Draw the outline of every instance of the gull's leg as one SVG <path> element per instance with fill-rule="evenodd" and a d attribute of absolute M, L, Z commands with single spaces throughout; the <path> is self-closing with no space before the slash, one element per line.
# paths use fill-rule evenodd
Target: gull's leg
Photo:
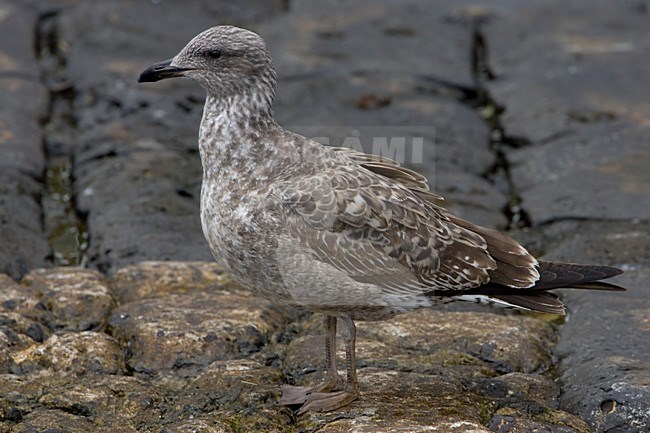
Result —
<path fill-rule="evenodd" d="M 281 386 L 282 392 L 282 396 L 279 402 L 282 405 L 292 405 L 305 403 L 311 393 L 326 393 L 340 390 L 344 384 L 338 373 L 336 354 L 336 343 L 337 321 L 337 317 L 326 315 L 324 321 L 324 326 L 326 330 L 325 349 L 327 369 L 326 376 L 324 382 L 313 388 L 285 385 Z"/>
<path fill-rule="evenodd" d="M 356 372 L 356 356 L 355 352 L 356 334 L 356 328 L 352 319 L 348 316 L 339 317 L 344 325 L 342 335 L 346 344 L 346 359 L 347 379 L 342 390 L 331 392 L 313 392 L 308 395 L 305 403 L 297 413 L 301 415 L 311 410 L 323 412 L 336 410 L 350 403 L 358 398 L 360 394 L 359 385 Z"/>
<path fill-rule="evenodd" d="M 325 316 L 324 323 L 327 333 L 325 346 L 327 370 L 324 382 L 313 390 L 315 392 L 328 392 L 340 390 L 343 384 L 341 378 L 338 373 L 336 354 L 336 344 L 337 318 L 333 316 Z"/>
<path fill-rule="evenodd" d="M 343 319 L 345 324 L 345 328 L 343 335 L 346 345 L 347 382 L 346 383 L 345 390 L 354 394 L 356 399 L 360 394 L 360 392 L 356 369 L 356 327 L 351 318 L 347 317 Z"/>

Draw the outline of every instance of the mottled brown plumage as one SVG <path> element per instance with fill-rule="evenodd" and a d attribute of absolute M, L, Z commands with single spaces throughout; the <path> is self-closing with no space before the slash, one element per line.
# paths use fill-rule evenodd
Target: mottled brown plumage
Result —
<path fill-rule="evenodd" d="M 283 386 L 282 405 L 301 405 L 300 412 L 336 409 L 359 397 L 355 366 L 355 320 L 380 320 L 402 312 L 456 300 L 477 302 L 560 314 L 564 313 L 563 303 L 547 290 L 564 287 L 583 289 L 623 290 L 617 286 L 598 281 L 621 273 L 610 267 L 539 262 L 519 244 L 500 232 L 475 225 L 453 215 L 439 205 L 441 198 L 430 192 L 425 177 L 388 159 L 347 149 L 327 147 L 281 128 L 273 119 L 272 104 L 275 93 L 275 71 L 263 40 L 251 31 L 220 25 L 198 35 L 173 59 L 150 66 L 140 76 L 140 82 L 179 76 L 191 77 L 208 91 L 199 134 L 199 147 L 204 171 L 201 199 L 201 218 L 204 232 L 216 259 L 244 286 L 271 301 L 325 314 L 328 333 L 326 347 L 328 370 L 326 382 L 314 389 Z M 337 374 L 335 347 L 337 322 L 342 323 L 348 363 L 348 377 L 345 382 Z"/>

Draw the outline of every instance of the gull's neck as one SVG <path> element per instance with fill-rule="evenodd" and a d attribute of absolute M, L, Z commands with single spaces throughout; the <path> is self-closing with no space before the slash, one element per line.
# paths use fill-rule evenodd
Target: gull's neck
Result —
<path fill-rule="evenodd" d="M 202 161 L 204 173 L 204 179 L 218 179 L 224 176 L 224 171 L 237 170 L 241 176 L 253 171 L 255 167 L 261 163 L 267 163 L 277 149 L 273 139 L 280 127 L 274 122 L 272 108 L 273 96 L 252 90 L 247 93 L 223 97 L 208 96 L 206 100 L 199 135 L 199 149 Z"/>

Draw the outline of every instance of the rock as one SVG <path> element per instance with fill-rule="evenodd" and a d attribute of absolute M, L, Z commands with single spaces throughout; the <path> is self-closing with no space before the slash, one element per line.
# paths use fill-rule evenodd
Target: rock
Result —
<path fill-rule="evenodd" d="M 616 219 L 631 219 L 647 216 L 650 193 L 647 186 L 650 182 L 650 177 L 644 163 L 650 156 L 647 144 L 650 139 L 650 127 L 620 126 L 616 128 L 604 127 L 585 129 L 578 135 L 571 135 L 540 145 L 509 152 L 508 156 L 511 162 L 513 179 L 523 197 L 522 205 L 535 224 L 542 224 L 551 221 L 569 218 Z"/>
<path fill-rule="evenodd" d="M 5 272 L 18 279 L 32 268 L 44 266 L 47 262 L 50 250 L 41 226 L 42 216 L 39 204 L 45 160 L 42 145 L 43 136 L 40 123 L 48 114 L 48 94 L 44 85 L 39 82 L 39 66 L 34 54 L 34 30 L 37 16 L 31 8 L 20 2 L 3 2 L 0 17 L 0 68 L 2 72 L 0 79 L 0 93 L 4 94 L 0 102 L 0 144 L 2 151 L 0 162 L 0 245 L 0 272 Z"/>
<path fill-rule="evenodd" d="M 372 371 L 375 369 L 364 369 L 360 377 L 363 400 L 353 404 L 347 409 L 340 410 L 337 417 L 332 414 L 310 414 L 298 420 L 300 426 L 306 431 L 344 432 L 348 431 L 378 432 L 398 432 L 402 431 L 415 432 L 425 431 L 454 432 L 489 432 L 482 426 L 481 413 L 483 406 L 470 395 L 459 392 L 463 386 L 453 379 L 442 376 L 409 372 Z"/>
<path fill-rule="evenodd" d="M 128 366 L 136 372 L 150 374 L 173 371 L 183 375 L 195 375 L 202 369 L 216 360 L 239 358 L 259 352 L 287 318 L 281 311 L 268 309 L 265 302 L 246 293 L 221 291 L 216 293 L 204 292 L 190 292 L 186 294 L 172 294 L 161 298 L 147 299 L 126 304 L 116 309 L 110 321 L 113 335 L 120 341 L 129 346 Z"/>
<path fill-rule="evenodd" d="M 363 1 L 348 4 L 327 0 L 316 4 L 306 1 L 293 1 L 288 11 L 262 24 L 260 32 L 267 40 L 272 51 L 276 53 L 275 60 L 281 75 L 302 76 L 334 70 L 355 71 L 359 73 L 380 71 L 385 75 L 402 75 L 405 71 L 412 76 L 432 76 L 440 80 L 469 87 L 473 84 L 469 54 L 472 42 L 471 21 L 466 19 L 453 2 L 442 2 L 433 7 L 427 2 L 407 0 L 398 3 Z"/>
<path fill-rule="evenodd" d="M 38 311 L 39 301 L 33 294 L 26 290 L 6 274 L 0 274 L 0 373 L 8 373 L 16 367 L 12 356 L 15 352 L 23 350 L 37 343 L 43 342 L 49 334 L 48 328 L 35 321 L 39 316 Z"/>
<path fill-rule="evenodd" d="M 44 337 L 42 328 L 32 321 L 17 313 L 5 312 L 0 312 L 0 374 L 7 373 L 15 370 L 14 354 L 20 351 L 34 346 L 38 340 L 42 341 Z"/>
<path fill-rule="evenodd" d="M 172 48 L 183 45 L 201 29 L 223 22 L 252 23 L 277 11 L 279 2 L 248 0 L 235 7 L 227 1 L 212 2 L 192 1 L 184 5 L 179 15 L 177 6 L 164 2 L 135 4 L 125 1 L 101 2 L 91 7 L 83 2 L 66 5 L 57 15 L 59 43 L 67 48 L 64 53 L 68 81 L 73 82 L 72 97 L 76 129 L 75 146 L 70 150 L 73 161 L 74 192 L 78 212 L 86 218 L 90 242 L 87 255 L 91 266 L 106 272 L 141 260 L 211 260 L 211 254 L 201 232 L 198 207 L 201 173 L 196 140 L 204 95 L 187 81 L 157 88 L 136 85 L 137 74 L 148 63 L 171 54 Z"/>
<path fill-rule="evenodd" d="M 194 419 L 184 422 L 170 425 L 165 427 L 162 431 L 166 433 L 183 433 L 187 432 L 206 433 L 226 433 L 232 430 L 230 428 L 229 423 L 215 422 L 209 419 Z"/>
<path fill-rule="evenodd" d="M 334 433 L 354 432 L 365 433 L 386 433 L 409 432 L 417 433 L 421 432 L 458 433 L 492 433 L 492 431 L 485 428 L 482 424 L 468 421 L 460 421 L 452 422 L 443 420 L 432 425 L 423 424 L 419 425 L 416 423 L 405 420 L 399 419 L 392 421 L 388 421 L 378 424 L 367 420 L 365 416 L 360 416 L 354 419 L 346 419 L 336 420 L 319 430 L 319 432 Z"/>
<path fill-rule="evenodd" d="M 637 59 L 648 57 L 646 6 L 632 2 L 624 5 L 582 0 L 570 3 L 547 2 L 531 4 L 505 0 L 500 6 L 491 6 L 483 29 L 489 53 L 489 63 L 496 79 L 487 82 L 490 92 L 499 104 L 506 108 L 501 120 L 508 134 L 525 137 L 534 142 L 541 142 L 578 131 L 584 126 L 593 123 L 606 125 L 616 118 L 632 124 L 643 125 L 650 116 L 646 101 L 650 99 L 650 86 L 644 85 L 644 77 L 650 76 L 650 65 Z"/>
<path fill-rule="evenodd" d="M 611 281 L 628 288 L 629 292 L 611 292 L 567 291 L 562 294 L 570 313 L 568 320 L 561 329 L 559 343 L 555 351 L 560 360 L 559 369 L 562 386 L 561 408 L 578 415 L 598 431 L 643 431 L 650 426 L 650 396 L 648 386 L 650 367 L 646 361 L 649 357 L 647 341 L 650 337 L 647 319 L 650 309 L 650 298 L 644 288 L 649 275 L 650 264 L 647 259 L 650 255 L 649 222 L 593 222 L 568 221 L 543 227 L 543 233 L 547 247 L 545 257 L 561 260 L 571 259 L 578 262 L 613 264 L 625 270 L 624 274 Z"/>
<path fill-rule="evenodd" d="M 551 417 L 544 415 L 539 418 L 548 418 L 552 419 L 552 423 L 519 417 L 509 409 L 502 411 L 498 411 L 496 415 L 488 422 L 487 426 L 492 432 L 501 433 L 520 433 L 537 432 L 560 433 L 588 433 L 591 431 L 585 422 L 567 413 L 558 412 L 562 417 Z"/>
<path fill-rule="evenodd" d="M 362 431 L 488 431 L 481 427 L 499 407 L 514 408 L 521 419 L 528 419 L 531 406 L 542 412 L 552 412 L 557 406 L 558 389 L 552 382 L 536 374 L 523 374 L 521 370 L 532 372 L 544 371 L 550 364 L 550 348 L 556 336 L 549 325 L 533 317 L 504 316 L 487 312 L 420 311 L 398 316 L 393 320 L 374 323 L 358 322 L 357 357 L 362 398 L 333 414 L 313 414 L 298 420 L 304 431 L 346 431 L 355 427 Z M 324 341 L 322 335 L 306 335 L 295 339 L 290 343 L 283 358 L 282 371 L 290 384 L 318 384 L 323 377 Z M 488 385 L 490 381 L 502 384 L 503 392 L 495 394 Z M 311 330 L 315 323 L 306 323 L 305 328 Z M 338 356 L 341 360 L 345 356 L 340 347 Z M 504 371 L 519 371 L 503 375 Z"/>
<path fill-rule="evenodd" d="M 17 369 L 22 373 L 45 369 L 75 376 L 94 373 L 109 374 L 123 374 L 125 370 L 125 363 L 123 350 L 113 338 L 103 333 L 89 331 L 63 334 L 53 334 L 41 345 L 33 345 L 24 350 L 14 353 L 12 357 Z"/>
<path fill-rule="evenodd" d="M 52 415 L 48 427 L 77 432 L 91 422 L 98 431 L 143 431 L 161 427 L 171 432 L 194 428 L 201 431 L 370 431 L 430 431 L 487 432 L 485 425 L 501 429 L 528 428 L 585 432 L 583 421 L 557 408 L 558 387 L 541 373 L 551 367 L 550 349 L 556 338 L 554 328 L 536 317 L 485 311 L 455 311 L 451 308 L 400 315 L 389 322 L 359 323 L 358 359 L 363 398 L 334 413 L 314 413 L 295 419 L 289 409 L 277 406 L 281 383 L 317 383 L 323 376 L 323 337 L 318 314 L 310 317 L 267 306 L 265 302 L 236 287 L 213 263 L 177 263 L 149 262 L 116 270 L 109 285 L 124 303 L 113 311 L 107 331 L 55 332 L 41 343 L 29 336 L 28 327 L 51 319 L 33 314 L 37 297 L 55 287 L 109 286 L 97 272 L 74 268 L 33 271 L 20 285 L 6 277 L 0 279 L 4 287 L 0 328 L 10 346 L 0 378 L 0 421 L 12 431 L 29 431 L 45 424 L 46 415 Z M 160 293 L 155 293 L 155 281 L 160 282 Z"/>
<path fill-rule="evenodd" d="M 98 431 L 92 422 L 82 417 L 59 410 L 37 410 L 23 417 L 20 422 L 11 429 L 12 432 L 21 433 L 30 433 L 35 431 L 53 433 L 57 432 L 82 433 L 86 433 L 90 431 Z M 127 430 L 121 430 L 126 432 Z"/>
<path fill-rule="evenodd" d="M 91 376 L 83 383 L 62 384 L 45 390 L 39 400 L 40 404 L 51 410 L 61 410 L 90 420 L 105 431 L 115 428 L 119 431 L 138 431 L 138 427 L 149 424 L 160 423 L 161 412 L 165 406 L 161 393 L 151 386 L 132 377 L 114 376 Z"/>
<path fill-rule="evenodd" d="M 29 273 L 23 280 L 23 284 L 31 288 L 34 294 L 39 297 L 40 302 L 51 315 L 47 324 L 51 329 L 79 331 L 102 329 L 106 324 L 109 315 L 115 304 L 108 287 L 99 273 L 89 269 L 82 269 L 71 267 L 63 268 L 37 269 Z"/>
<path fill-rule="evenodd" d="M 9 276 L 5 274 L 0 274 L 0 312 L 18 312 L 25 315 L 27 311 L 36 308 L 39 301 L 38 299 L 32 291 L 22 286 Z"/>
<path fill-rule="evenodd" d="M 183 426 L 197 422 L 201 425 L 209 418 L 213 427 L 227 431 L 263 431 L 274 432 L 289 429 L 290 419 L 288 412 L 277 405 L 279 394 L 280 372 L 277 368 L 267 367 L 256 361 L 248 359 L 234 359 L 214 362 L 180 392 L 179 403 L 168 414 L 166 421 L 170 423 L 169 431 L 180 431 Z"/>
<path fill-rule="evenodd" d="M 522 316 L 505 316 L 491 312 L 475 313 L 419 310 L 415 312 L 400 316 L 395 320 L 376 323 L 361 323 L 359 327 L 381 342 L 393 345 L 403 350 L 431 353 L 437 350 L 444 349 L 463 352 L 486 363 L 497 372 L 504 373 L 516 371 L 529 372 L 547 369 L 551 365 L 550 350 L 555 338 L 552 329 L 548 324 L 530 317 Z"/>
<path fill-rule="evenodd" d="M 115 271 L 109 281 L 110 288 L 117 298 L 120 304 L 151 298 L 158 298 L 174 293 L 185 293 L 192 291 L 214 288 L 226 290 L 234 290 L 238 287 L 225 273 L 222 267 L 214 262 L 142 262 L 132 265 L 123 267 Z"/>
<path fill-rule="evenodd" d="M 505 384 L 507 388 L 507 396 L 524 396 L 528 399 L 536 401 L 548 408 L 558 408 L 558 398 L 560 394 L 560 388 L 555 382 L 546 377 L 538 375 L 525 374 L 518 372 L 513 372 L 499 377 L 499 380 Z"/>

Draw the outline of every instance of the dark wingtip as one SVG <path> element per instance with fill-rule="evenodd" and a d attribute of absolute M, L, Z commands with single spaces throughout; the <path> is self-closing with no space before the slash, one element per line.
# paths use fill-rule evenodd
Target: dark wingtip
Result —
<path fill-rule="evenodd" d="M 533 288 L 537 290 L 546 290 L 560 288 L 569 288 L 595 282 L 622 274 L 622 270 L 617 268 L 606 266 L 555 262 L 539 261 L 540 278 Z M 602 288 L 600 290 L 616 290 Z"/>
<path fill-rule="evenodd" d="M 613 284 L 599 281 L 595 282 L 582 284 L 576 284 L 570 288 L 583 289 L 595 290 L 612 291 L 628 291 L 624 287 Z"/>

